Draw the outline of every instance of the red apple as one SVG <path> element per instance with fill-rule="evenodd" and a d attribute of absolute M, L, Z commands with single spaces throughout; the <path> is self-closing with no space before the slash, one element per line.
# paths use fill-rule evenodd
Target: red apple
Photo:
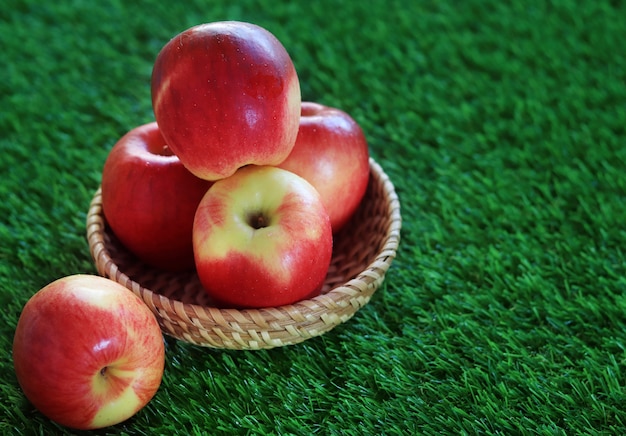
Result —
<path fill-rule="evenodd" d="M 192 175 L 170 151 L 155 121 L 132 129 L 119 140 L 110 151 L 104 166 L 102 176 L 102 201 L 103 213 L 110 228 L 128 250 L 147 263 L 160 269 L 175 271 L 193 268 L 192 228 L 196 208 L 211 183 Z"/>
<path fill-rule="evenodd" d="M 53 281 L 31 297 L 24 307 L 18 322 L 13 343 L 13 361 L 18 381 L 25 395 L 37 409 L 49 418 L 62 425 L 78 429 L 92 429 L 106 427 L 123 421 L 134 415 L 152 399 L 161 384 L 164 367 L 164 342 L 157 320 L 140 298 L 118 283 L 98 276 L 84 275 L 73 275 Z"/>
<path fill-rule="evenodd" d="M 227 21 L 204 24 L 189 28 L 173 38 L 159 52 L 153 68 L 151 84 L 153 110 L 157 121 L 168 144 L 188 169 L 197 176 L 209 180 L 216 180 L 231 175 L 239 168 L 248 164 L 274 165 L 283 161 L 294 146 L 298 128 L 301 99 L 299 81 L 292 60 L 284 47 L 276 37 L 264 28 L 245 22 Z"/>
<path fill-rule="evenodd" d="M 302 178 L 290 172 L 271 166 L 248 166 L 239 170 L 233 175 L 214 183 L 200 203 L 195 217 L 193 233 L 194 250 L 198 275 L 208 294 L 223 305 L 234 307 L 264 307 L 284 305 L 315 295 L 320 291 L 329 267 L 332 251 L 332 232 L 329 218 L 316 190 Z"/>
<path fill-rule="evenodd" d="M 312 102 L 302 102 L 300 124 L 295 146 L 290 155 L 278 166 L 295 173 L 306 179 L 317 189 L 328 212 L 334 234 L 343 227 L 358 207 L 366 191 L 370 173 L 368 144 L 361 128 L 357 122 L 344 111 Z"/>

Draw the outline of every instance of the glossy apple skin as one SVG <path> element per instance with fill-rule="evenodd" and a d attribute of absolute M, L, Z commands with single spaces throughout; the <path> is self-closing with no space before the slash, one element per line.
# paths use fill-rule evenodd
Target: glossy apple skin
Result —
<path fill-rule="evenodd" d="M 73 275 L 54 281 L 32 296 L 24 307 L 18 322 L 13 343 L 13 362 L 18 381 L 25 395 L 38 410 L 57 423 L 77 429 L 101 428 L 121 422 L 134 415 L 152 399 L 161 384 L 164 366 L 164 346 L 162 334 L 156 319 L 146 305 L 133 293 L 119 284 L 99 276 Z"/>
<path fill-rule="evenodd" d="M 347 113 L 338 109 L 313 102 L 302 102 L 300 125 L 295 146 L 290 155 L 278 167 L 294 172 L 307 180 L 317 189 L 328 212 L 334 234 L 344 227 L 359 205 L 366 191 L 370 173 L 368 144 L 364 134 L 358 123 Z"/>
<path fill-rule="evenodd" d="M 330 221 L 317 192 L 307 181 L 292 173 L 275 167 L 263 166 L 249 166 L 239 170 L 231 177 L 215 182 L 201 202 L 195 217 L 193 237 L 197 271 L 201 282 L 208 294 L 225 307 L 265 307 L 285 305 L 319 294 L 330 264 L 333 242 Z"/>
<path fill-rule="evenodd" d="M 155 121 L 132 129 L 113 146 L 105 162 L 102 174 L 102 201 L 103 213 L 109 226 L 125 247 L 143 261 L 161 270 L 178 271 L 194 269 L 192 240 L 192 228 L 196 208 L 211 183 L 196 177 L 185 168 L 178 158 L 165 148 L 166 143 Z"/>
<path fill-rule="evenodd" d="M 299 80 L 291 58 L 284 47 L 273 34 L 259 26 L 245 22 L 226 21 L 203 24 L 187 29 L 169 41 L 159 53 L 154 64 L 151 82 L 152 101 L 155 117 L 170 147 L 192 173 L 207 180 L 216 180 L 231 175 L 239 168 L 248 164 L 274 165 L 283 161 L 294 146 L 298 129 L 301 98 Z"/>

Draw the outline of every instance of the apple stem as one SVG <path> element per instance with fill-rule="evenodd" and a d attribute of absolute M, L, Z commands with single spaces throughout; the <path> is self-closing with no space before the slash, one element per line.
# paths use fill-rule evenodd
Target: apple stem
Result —
<path fill-rule="evenodd" d="M 174 154 L 170 147 L 167 144 L 163 145 L 163 146 L 160 154 L 163 156 L 170 156 L 174 155 Z"/>
<path fill-rule="evenodd" d="M 103 377 L 105 377 L 108 367 L 107 366 L 103 367 L 100 371 L 100 375 Z"/>

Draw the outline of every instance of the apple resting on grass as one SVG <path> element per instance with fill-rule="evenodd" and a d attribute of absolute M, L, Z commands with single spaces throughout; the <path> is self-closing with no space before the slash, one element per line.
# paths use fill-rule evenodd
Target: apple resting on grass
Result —
<path fill-rule="evenodd" d="M 239 168 L 248 164 L 275 165 L 283 161 L 293 148 L 298 129 L 301 98 L 298 76 L 289 54 L 277 38 L 264 28 L 246 22 L 226 21 L 199 25 L 187 29 L 170 40 L 159 53 L 154 64 L 151 81 L 152 103 L 155 117 L 168 144 L 188 169 L 197 176 L 209 180 L 217 180 L 231 175 Z"/>
<path fill-rule="evenodd" d="M 320 291 L 329 267 L 332 253 L 332 232 L 328 215 L 316 190 L 304 179 L 288 171 L 268 166 L 248 166 L 239 170 L 233 175 L 214 183 L 200 203 L 195 217 L 193 233 L 194 250 L 198 275 L 207 293 L 222 305 L 232 307 L 264 307 L 285 305 L 316 295 Z"/>
<path fill-rule="evenodd" d="M 300 125 L 294 150 L 278 167 L 294 172 L 307 180 L 317 189 L 328 212 L 334 234 L 343 227 L 358 207 L 366 191 L 370 173 L 368 144 L 362 130 L 355 120 L 344 111 L 312 102 L 302 102 Z"/>
<path fill-rule="evenodd" d="M 73 275 L 54 281 L 37 292 L 25 305 L 18 322 L 13 343 L 13 359 L 17 378 L 26 396 L 36 408 L 49 418 L 60 424 L 77 429 L 95 429 L 117 424 L 134 415 L 152 399 L 161 384 L 164 367 L 164 342 L 157 320 L 141 299 L 120 284 L 99 276 Z"/>
<path fill-rule="evenodd" d="M 135 128 L 122 137 L 111 150 L 104 165 L 102 176 L 102 206 L 108 225 L 126 248 L 148 264 L 163 270 L 178 271 L 193 268 L 192 228 L 196 208 L 211 183 L 195 176 L 189 172 L 167 146 L 155 121 Z"/>

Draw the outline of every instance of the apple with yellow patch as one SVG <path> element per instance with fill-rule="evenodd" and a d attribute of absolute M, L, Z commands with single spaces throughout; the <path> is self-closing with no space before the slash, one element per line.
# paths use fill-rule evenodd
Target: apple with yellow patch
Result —
<path fill-rule="evenodd" d="M 332 254 L 332 230 L 328 214 L 316 189 L 303 178 L 289 171 L 274 167 L 250 165 L 240 169 L 232 176 L 215 182 L 202 199 L 196 212 L 193 231 L 193 242 L 196 268 L 200 280 L 208 294 L 224 307 L 265 307 L 285 305 L 318 294 L 327 274 Z"/>
<path fill-rule="evenodd" d="M 52 420 L 62 425 L 81 430 L 101 428 L 119 423 L 133 416 L 153 398 L 161 383 L 164 367 L 164 344 L 161 330 L 155 317 L 141 299 L 120 284 L 103 277 L 77 274 L 59 279 L 47 285 L 29 299 L 20 315 L 13 342 L 13 362 L 18 381 L 25 395 L 37 409 Z"/>
<path fill-rule="evenodd" d="M 248 164 L 265 165 L 276 165 L 286 158 L 294 146 L 299 124 L 301 96 L 299 80 L 295 67 L 285 47 L 270 31 L 255 24 L 236 21 L 220 21 L 196 25 L 178 34 L 163 46 L 155 61 L 151 78 L 151 94 L 155 118 L 167 143 L 189 171 L 201 178 L 212 181 L 232 175 L 237 169 Z"/>

